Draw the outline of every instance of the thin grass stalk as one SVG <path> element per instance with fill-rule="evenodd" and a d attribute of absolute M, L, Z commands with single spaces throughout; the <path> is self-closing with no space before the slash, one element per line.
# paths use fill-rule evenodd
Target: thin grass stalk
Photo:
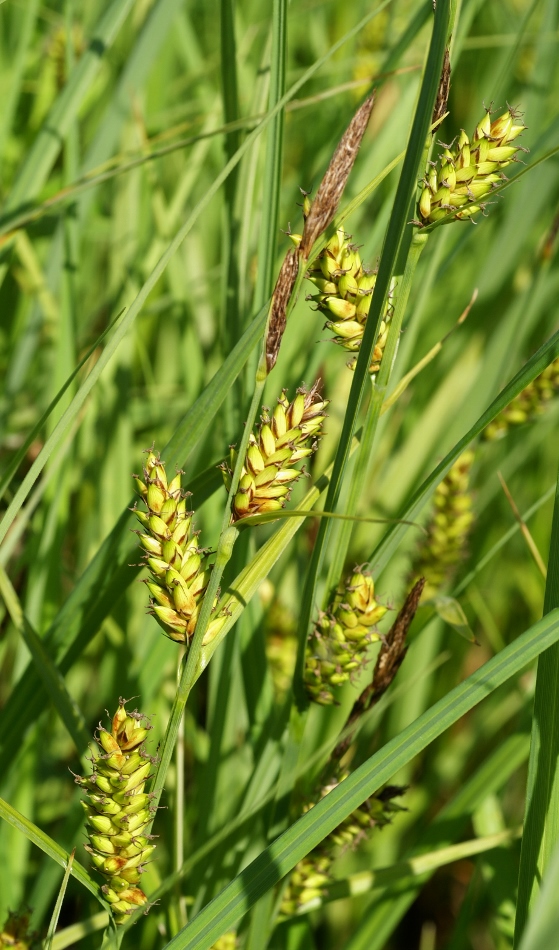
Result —
<path fill-rule="evenodd" d="M 238 251 L 239 222 L 237 217 L 236 206 L 239 176 L 238 163 L 224 182 L 224 217 L 222 258 L 223 262 L 222 312 L 223 320 L 223 353 L 228 353 L 240 337 Z M 226 124 L 235 123 L 239 116 L 235 29 L 234 0 L 220 0 L 221 79 L 224 119 Z M 238 380 L 229 392 L 226 404 L 226 429 L 228 436 L 237 428 L 239 407 L 241 402 L 241 388 Z M 229 163 L 239 149 L 240 131 L 234 128 L 226 134 L 224 143 L 226 159 Z"/>
<path fill-rule="evenodd" d="M 273 272 L 276 252 L 280 197 L 283 142 L 283 135 L 285 120 L 284 110 L 280 110 L 271 122 L 268 130 L 263 184 L 262 215 L 260 225 L 261 235 L 258 250 L 258 269 L 254 293 L 253 307 L 260 308 L 270 297 L 273 287 Z M 268 108 L 272 110 L 285 94 L 287 39 L 287 0 L 273 0 L 272 13 L 272 43 L 270 67 L 270 82 Z"/>
<path fill-rule="evenodd" d="M 397 292 L 395 309 L 390 324 L 385 350 L 377 377 L 371 381 L 371 396 L 361 438 L 361 445 L 352 475 L 349 493 L 344 508 L 348 516 L 355 515 L 364 491 L 371 462 L 377 429 L 389 383 L 403 319 L 417 264 L 427 239 L 421 232 L 416 232 L 413 236 L 403 275 Z M 329 601 L 344 569 L 353 527 L 352 521 L 347 521 L 342 524 L 328 572 L 324 602 Z"/>
<path fill-rule="evenodd" d="M 556 644 L 538 658 L 538 662 L 527 786 L 524 832 L 522 841 L 514 940 L 515 948 L 519 945 L 529 915 L 535 906 L 548 865 L 559 841 L 559 646 Z M 559 606 L 559 479 L 558 475 L 554 507 L 549 558 L 543 612 L 544 617 Z"/>

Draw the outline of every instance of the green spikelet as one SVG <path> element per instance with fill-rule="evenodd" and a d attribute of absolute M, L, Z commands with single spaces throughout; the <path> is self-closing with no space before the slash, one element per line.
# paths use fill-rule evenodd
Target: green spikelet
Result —
<path fill-rule="evenodd" d="M 318 446 L 327 404 L 318 394 L 318 382 L 308 391 L 300 389 L 293 401 L 289 403 L 284 390 L 272 414 L 264 407 L 257 435 L 251 433 L 237 493 L 234 498 L 232 509 L 232 521 L 248 516 L 280 510 L 289 498 L 292 485 L 301 476 L 301 471 L 295 467 L 296 463 L 311 456 Z M 222 465 L 225 484 L 229 488 L 236 460 L 236 452 L 232 448 L 230 465 Z"/>
<path fill-rule="evenodd" d="M 364 268 L 357 248 L 350 243 L 350 237 L 340 228 L 329 241 L 307 274 L 308 279 L 316 286 L 318 293 L 307 298 L 314 301 L 320 310 L 328 316 L 326 325 L 335 335 L 333 342 L 354 354 L 360 349 L 377 275 Z M 370 374 L 378 373 L 388 334 L 388 326 L 394 309 L 388 300 L 370 365 Z M 348 364 L 352 370 L 356 362 L 355 356 Z"/>
<path fill-rule="evenodd" d="M 470 217 L 485 206 L 477 200 L 488 196 L 494 188 L 507 178 L 502 170 L 513 161 L 520 146 L 512 144 L 526 127 L 521 123 L 514 124 L 519 114 L 509 108 L 504 114 L 491 123 L 489 111 L 478 125 L 471 140 L 463 130 L 456 141 L 449 147 L 445 146 L 437 162 L 429 164 L 418 206 L 418 217 L 423 224 L 428 224 L 445 217 L 463 219 Z"/>
<path fill-rule="evenodd" d="M 557 358 L 512 401 L 484 430 L 482 436 L 485 441 L 492 441 L 504 437 L 510 429 L 531 422 L 544 412 L 553 398 L 559 393 L 559 358 Z"/>
<path fill-rule="evenodd" d="M 26 909 L 16 912 L 9 912 L 7 919 L 0 934 L 0 948 L 10 948 L 10 950 L 38 950 L 41 945 L 38 934 L 29 931 L 30 911 Z"/>
<path fill-rule="evenodd" d="M 373 829 L 382 827 L 390 822 L 394 813 L 404 809 L 392 800 L 404 794 L 405 789 L 397 786 L 388 786 L 369 798 L 334 830 L 320 845 L 298 863 L 292 873 L 282 898 L 281 913 L 286 916 L 291 916 L 297 913 L 304 905 L 321 898 L 333 880 L 331 869 L 339 850 L 355 848 L 370 835 Z M 315 801 L 307 805 L 304 809 L 305 813 L 349 775 L 346 771 L 322 787 Z"/>
<path fill-rule="evenodd" d="M 144 482 L 137 478 L 137 485 L 148 512 L 139 510 L 135 512 L 146 532 L 139 535 L 151 577 L 146 583 L 151 595 L 150 609 L 167 636 L 172 640 L 189 644 L 194 632 L 201 605 L 209 580 L 211 569 L 206 552 L 198 546 L 198 533 L 192 531 L 193 512 L 186 510 L 187 495 L 181 491 L 181 473 L 168 482 L 164 464 L 158 456 L 150 451 L 144 469 Z M 222 625 L 225 619 L 216 617 L 210 622 L 203 643 L 210 642 Z"/>
<path fill-rule="evenodd" d="M 128 713 L 125 708 L 125 701 L 121 699 L 109 732 L 100 725 L 96 738 L 101 751 L 95 751 L 92 758 L 93 772 L 87 777 L 76 776 L 76 782 L 87 791 L 88 801 L 82 802 L 87 818 L 89 844 L 85 845 L 94 866 L 107 880 L 102 890 L 112 909 L 117 924 L 122 924 L 137 907 L 147 903 L 147 897 L 138 885 L 145 863 L 155 849 L 146 830 L 153 817 L 149 795 L 143 791 L 154 761 L 146 752 L 143 744 L 151 726 L 146 718 L 137 712 Z"/>
<path fill-rule="evenodd" d="M 329 705 L 335 702 L 335 688 L 348 681 L 353 673 L 365 666 L 369 644 L 380 639 L 375 626 L 388 609 L 376 602 L 374 580 L 357 568 L 337 592 L 329 610 L 321 615 L 307 646 L 304 677 L 307 693 L 311 700 L 322 705 Z"/>
<path fill-rule="evenodd" d="M 428 599 L 438 593 L 440 589 L 450 581 L 457 565 L 465 555 L 468 537 L 474 517 L 472 509 L 472 497 L 469 491 L 470 470 L 474 460 L 474 452 L 468 449 L 453 465 L 445 477 L 439 484 L 434 495 L 434 510 L 427 527 L 427 536 L 421 544 L 413 568 L 413 577 L 426 577 L 423 599 Z"/>

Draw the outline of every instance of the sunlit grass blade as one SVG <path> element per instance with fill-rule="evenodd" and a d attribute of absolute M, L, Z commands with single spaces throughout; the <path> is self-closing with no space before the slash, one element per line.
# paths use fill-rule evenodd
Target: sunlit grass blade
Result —
<path fill-rule="evenodd" d="M 5 603 L 14 625 L 24 640 L 31 654 L 35 669 L 40 677 L 47 692 L 61 719 L 81 756 L 85 756 L 89 746 L 90 739 L 81 710 L 69 693 L 63 678 L 47 651 L 43 643 L 25 616 L 16 593 L 4 569 L 0 566 L 0 593 Z"/>
<path fill-rule="evenodd" d="M 538 663 L 526 800 L 524 831 L 522 843 L 515 928 L 515 945 L 520 942 L 529 914 L 534 912 L 542 881 L 559 846 L 559 768 L 558 764 L 559 746 L 559 648 L 554 646 L 539 658 Z M 547 614 L 559 607 L 559 475 L 555 498 L 546 586 L 543 613 Z"/>
<path fill-rule="evenodd" d="M 545 876 L 541 882 L 538 895 L 534 902 L 533 910 L 527 921 L 525 930 L 518 950 L 547 950 L 553 946 L 556 940 L 559 923 L 559 910 L 557 900 L 557 892 L 559 885 L 559 846 L 556 844 L 546 868 Z"/>
<path fill-rule="evenodd" d="M 35 845 L 63 868 L 67 868 L 70 855 L 39 828 L 5 801 L 0 798 L 0 819 L 7 822 L 24 835 Z M 106 906 L 98 886 L 79 862 L 74 860 L 71 867 L 71 873 L 102 905 Z"/>
<path fill-rule="evenodd" d="M 203 950 L 237 920 L 260 896 L 277 883 L 332 830 L 370 795 L 474 706 L 559 640 L 559 610 L 554 610 L 513 642 L 440 700 L 395 738 L 391 740 L 294 824 L 253 861 L 249 866 L 191 921 L 184 930 L 165 946 L 170 950 Z"/>
<path fill-rule="evenodd" d="M 459 441 L 416 491 L 402 514 L 402 518 L 414 520 L 422 509 L 436 486 L 444 477 L 453 463 L 468 446 L 513 398 L 517 395 L 559 355 L 559 330 L 544 344 L 539 349 L 499 394 L 471 428 Z M 373 571 L 377 574 L 383 569 L 398 546 L 407 528 L 403 524 L 393 526 L 374 551 L 370 559 Z"/>
<path fill-rule="evenodd" d="M 53 941 L 56 932 L 69 878 L 71 873 L 75 855 L 75 848 L 70 855 L 68 860 L 63 878 L 52 915 L 44 945 L 44 950 L 53 950 Z"/>

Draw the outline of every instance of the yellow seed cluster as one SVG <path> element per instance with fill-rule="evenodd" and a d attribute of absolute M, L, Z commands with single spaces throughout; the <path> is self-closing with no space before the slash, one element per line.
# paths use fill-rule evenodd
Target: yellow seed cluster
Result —
<path fill-rule="evenodd" d="M 331 869 L 339 849 L 355 848 L 376 827 L 382 827 L 391 821 L 392 814 L 403 809 L 393 801 L 403 794 L 404 789 L 396 786 L 389 786 L 369 798 L 346 819 L 315 849 L 298 863 L 294 869 L 284 892 L 281 907 L 281 913 L 286 916 L 293 916 L 305 905 L 322 897 L 333 879 Z M 307 805 L 304 810 L 306 812 L 348 776 L 346 771 L 323 786 L 315 801 Z"/>
<path fill-rule="evenodd" d="M 444 148 L 437 162 L 429 164 L 418 208 L 420 221 L 425 225 L 446 217 L 464 219 L 483 209 L 483 204 L 478 203 L 506 178 L 502 170 L 514 160 L 520 146 L 512 144 L 526 127 L 517 121 L 518 115 L 509 107 L 504 114 L 491 123 L 489 111 L 476 128 L 471 140 L 462 129 L 455 144 Z"/>
<path fill-rule="evenodd" d="M 486 428 L 483 432 L 483 440 L 492 441 L 504 437 L 510 429 L 532 421 L 544 412 L 553 398 L 559 393 L 559 358 L 554 361 L 515 398 Z"/>
<path fill-rule="evenodd" d="M 356 569 L 342 588 L 338 590 L 329 611 L 320 617 L 307 646 L 304 677 L 307 692 L 311 700 L 322 705 L 332 705 L 335 701 L 335 689 L 350 679 L 351 675 L 364 666 L 369 645 L 380 638 L 375 626 L 388 609 L 376 601 L 373 578 Z"/>
<path fill-rule="evenodd" d="M 111 907 L 117 924 L 122 924 L 137 907 L 147 903 L 147 897 L 138 885 L 145 863 L 155 849 L 146 831 L 153 817 L 149 794 L 145 793 L 145 783 L 149 779 L 154 759 L 145 752 L 144 742 L 151 726 L 145 716 L 137 712 L 128 713 L 125 708 L 125 701 L 121 699 L 113 719 L 110 732 L 100 726 L 96 737 L 100 750 L 93 755 L 93 773 L 87 777 L 76 776 L 76 782 L 87 790 L 88 800 L 82 803 L 87 817 L 89 844 L 85 846 L 90 853 L 93 865 L 107 880 L 102 890 Z"/>
<path fill-rule="evenodd" d="M 314 263 L 307 276 L 317 289 L 317 293 L 306 298 L 314 301 L 320 310 L 328 316 L 327 327 L 335 334 L 334 342 L 354 354 L 360 349 L 376 279 L 376 273 L 367 271 L 364 267 L 357 247 L 350 243 L 350 237 L 342 229 L 338 229 Z M 370 365 L 371 375 L 378 372 L 388 333 L 388 326 L 394 309 L 388 300 Z M 355 356 L 348 364 L 353 369 L 356 362 Z"/>
<path fill-rule="evenodd" d="M 148 512 L 136 510 L 136 514 L 146 532 L 139 535 L 152 578 L 146 583 L 152 598 L 150 602 L 151 611 L 166 634 L 172 640 L 188 644 L 194 632 L 204 594 L 208 584 L 211 571 L 207 555 L 199 547 L 197 534 L 192 531 L 193 512 L 186 510 L 187 496 L 181 490 L 181 473 L 168 482 L 164 464 L 156 453 L 149 452 L 144 470 L 144 480 L 137 479 L 137 485 Z M 203 642 L 209 642 L 222 626 L 224 618 L 214 618 L 209 625 Z"/>
<path fill-rule="evenodd" d="M 317 383 L 308 391 L 300 389 L 291 404 L 283 391 L 272 413 L 264 408 L 257 434 L 251 433 L 238 487 L 232 506 L 232 517 L 235 522 L 246 516 L 281 510 L 288 499 L 293 483 L 300 477 L 301 471 L 294 466 L 314 453 L 322 430 L 327 402 L 320 397 Z M 226 486 L 229 490 L 236 461 L 236 454 L 233 448 L 229 466 L 223 464 L 222 469 Z"/>
<path fill-rule="evenodd" d="M 38 934 L 30 932 L 29 927 L 31 914 L 29 910 L 25 909 L 18 912 L 9 912 L 8 917 L 0 933 L 0 948 L 10 948 L 10 950 L 37 950 L 43 944 L 39 939 Z"/>
<path fill-rule="evenodd" d="M 426 580 L 423 597 L 427 599 L 435 595 L 451 579 L 456 567 L 465 555 L 468 537 L 474 517 L 472 506 L 472 498 L 469 487 L 471 469 L 474 459 L 474 451 L 468 450 L 457 460 L 436 489 L 433 502 L 434 510 L 427 527 L 427 536 L 421 544 L 413 570 L 414 577 L 424 576 Z"/>

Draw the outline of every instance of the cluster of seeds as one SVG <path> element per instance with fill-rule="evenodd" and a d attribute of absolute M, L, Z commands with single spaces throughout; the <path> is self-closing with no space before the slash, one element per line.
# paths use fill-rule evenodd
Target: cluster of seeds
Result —
<path fill-rule="evenodd" d="M 251 433 L 238 487 L 232 506 L 232 520 L 236 521 L 247 516 L 281 510 L 289 498 L 292 485 L 303 474 L 295 466 L 298 462 L 311 456 L 318 446 L 327 404 L 318 394 L 318 381 L 310 390 L 300 389 L 291 404 L 283 391 L 272 413 L 264 407 L 257 435 Z M 231 449 L 230 465 L 222 464 L 225 485 L 229 489 L 236 460 L 236 451 Z"/>
<path fill-rule="evenodd" d="M 559 358 L 557 358 L 512 401 L 486 428 L 483 432 L 483 439 L 490 441 L 504 437 L 510 429 L 532 421 L 545 411 L 550 402 L 559 392 Z"/>
<path fill-rule="evenodd" d="M 144 480 L 136 479 L 140 494 L 147 507 L 147 512 L 136 510 L 136 514 L 146 532 L 139 535 L 151 577 L 146 583 L 151 594 L 150 609 L 167 636 L 175 641 L 189 643 L 194 632 L 203 597 L 208 584 L 211 571 L 207 554 L 198 544 L 198 534 L 192 531 L 193 512 L 186 510 L 187 495 L 181 491 L 181 472 L 168 483 L 165 467 L 158 455 L 149 451 L 144 471 Z M 209 642 L 223 624 L 223 618 L 215 618 L 209 623 L 204 642 Z"/>
<path fill-rule="evenodd" d="M 146 831 L 153 817 L 149 795 L 144 790 L 154 759 L 146 753 L 143 743 L 151 726 L 145 716 L 137 712 L 126 712 L 125 701 L 121 699 L 109 732 L 100 725 L 96 738 L 101 751 L 93 754 L 93 773 L 87 777 L 76 776 L 76 782 L 87 790 L 88 802 L 82 802 L 87 816 L 89 844 L 85 846 L 90 853 L 93 865 L 107 880 L 102 890 L 112 909 L 117 924 L 123 924 L 136 907 L 147 904 L 147 897 L 138 885 L 145 863 L 156 847 Z"/>
<path fill-rule="evenodd" d="M 375 598 L 375 590 L 373 578 L 356 569 L 348 579 L 346 584 L 338 590 L 329 611 L 320 616 L 307 646 L 304 677 L 307 694 L 312 701 L 322 705 L 330 705 L 335 702 L 334 693 L 336 688 L 350 679 L 351 675 L 365 665 L 369 645 L 380 638 L 375 626 L 387 611 L 387 607 L 379 604 Z"/>
<path fill-rule="evenodd" d="M 294 915 L 306 905 L 323 897 L 333 880 L 331 869 L 339 849 L 356 848 L 363 839 L 369 836 L 373 829 L 382 827 L 391 821 L 392 814 L 403 809 L 392 800 L 401 796 L 405 790 L 401 787 L 395 786 L 387 786 L 381 791 L 368 799 L 346 819 L 309 854 L 298 863 L 292 873 L 282 898 L 281 913 L 288 917 Z M 316 800 L 305 807 L 304 812 L 308 812 L 314 805 L 348 776 L 347 772 L 333 779 L 321 788 Z"/>
<path fill-rule="evenodd" d="M 440 589 L 450 581 L 457 565 L 463 558 L 466 551 L 468 537 L 474 517 L 472 506 L 472 498 L 469 488 L 470 473 L 474 458 L 474 451 L 468 450 L 456 461 L 442 481 L 438 485 L 434 495 L 434 510 L 427 527 L 427 536 L 421 544 L 413 569 L 413 577 L 425 577 L 424 598 L 428 599 L 438 593 Z"/>
<path fill-rule="evenodd" d="M 9 912 L 8 917 L 0 933 L 0 948 L 10 948 L 10 950 L 39 950 L 42 944 L 37 933 L 31 932 L 29 928 L 31 914 L 29 910 L 25 909 L 18 912 Z"/>
<path fill-rule="evenodd" d="M 315 261 L 307 276 L 319 292 L 306 298 L 315 302 L 318 308 L 328 316 L 326 327 L 335 333 L 334 342 L 352 353 L 359 352 L 376 280 L 376 273 L 367 271 L 364 267 L 357 247 L 350 243 L 350 238 L 342 229 L 338 229 Z M 388 326 L 394 309 L 388 300 L 369 368 L 372 375 L 378 372 L 388 333 Z M 348 364 L 353 369 L 356 362 L 355 356 Z"/>
<path fill-rule="evenodd" d="M 425 225 L 446 217 L 464 219 L 483 209 L 484 205 L 478 202 L 506 179 L 502 170 L 512 162 L 520 147 L 512 144 L 526 127 L 522 124 L 515 124 L 518 114 L 509 107 L 503 115 L 491 123 L 489 110 L 478 125 L 471 140 L 462 129 L 455 143 L 445 147 L 437 162 L 430 163 L 419 202 L 418 210 L 421 223 Z"/>

